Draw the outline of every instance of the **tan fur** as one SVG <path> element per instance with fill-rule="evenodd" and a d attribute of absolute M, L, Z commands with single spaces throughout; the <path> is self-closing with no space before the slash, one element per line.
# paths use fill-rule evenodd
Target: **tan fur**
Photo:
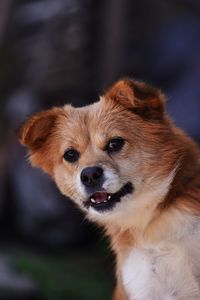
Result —
<path fill-rule="evenodd" d="M 123 289 L 123 287 L 119 282 L 115 289 L 113 295 L 112 300 L 123 300 L 121 299 L 125 300 L 129 300 L 128 299 Z"/>
<path fill-rule="evenodd" d="M 58 108 L 37 114 L 27 121 L 20 130 L 20 139 L 22 144 L 28 146 L 30 153 L 30 160 L 34 166 L 42 167 L 55 181 L 62 193 L 72 198 L 86 213 L 87 217 L 105 227 L 107 233 L 111 238 L 111 244 L 116 255 L 118 284 L 112 300 L 124 300 L 128 298 L 121 279 L 121 270 L 128 256 L 129 251 L 135 247 L 152 247 L 167 240 L 177 241 L 186 237 L 190 226 L 200 215 L 200 154 L 198 146 L 178 128 L 174 124 L 165 113 L 165 98 L 160 91 L 140 82 L 127 79 L 117 82 L 97 103 L 81 108 L 75 108 L 67 105 L 62 108 Z M 116 193 L 116 186 L 120 187 L 130 179 L 134 184 L 135 190 L 133 194 L 120 202 L 113 212 L 100 215 L 87 210 L 83 205 L 86 196 L 80 182 L 80 173 L 83 168 L 95 165 L 100 165 L 113 175 L 113 184 L 108 185 L 108 193 Z M 105 144 L 114 136 L 122 136 L 126 142 L 122 150 L 111 157 L 104 151 Z M 71 165 L 63 159 L 64 151 L 69 148 L 73 148 L 80 152 L 80 159 Z"/>

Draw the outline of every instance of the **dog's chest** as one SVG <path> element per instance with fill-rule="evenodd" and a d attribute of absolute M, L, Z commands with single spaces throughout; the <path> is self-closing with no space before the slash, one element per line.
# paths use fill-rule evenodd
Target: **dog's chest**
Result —
<path fill-rule="evenodd" d="M 177 300 L 200 299 L 200 294 L 199 287 L 191 261 L 189 258 L 188 253 L 183 250 L 182 247 L 172 244 L 163 244 L 154 248 L 136 248 L 130 250 L 122 266 L 121 273 L 123 285 L 129 300 Z"/>

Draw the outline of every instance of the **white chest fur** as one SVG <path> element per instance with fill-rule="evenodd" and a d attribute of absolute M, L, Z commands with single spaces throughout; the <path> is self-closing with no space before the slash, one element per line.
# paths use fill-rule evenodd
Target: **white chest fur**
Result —
<path fill-rule="evenodd" d="M 190 258 L 189 252 L 179 245 L 170 243 L 171 244 L 166 243 L 152 248 L 137 248 L 131 249 L 122 267 L 122 281 L 129 300 L 195 300 L 200 299 L 200 291 L 193 262 Z"/>

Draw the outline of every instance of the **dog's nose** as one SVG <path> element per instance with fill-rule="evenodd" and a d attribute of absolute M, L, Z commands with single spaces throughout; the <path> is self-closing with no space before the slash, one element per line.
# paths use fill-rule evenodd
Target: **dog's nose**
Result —
<path fill-rule="evenodd" d="M 87 187 L 94 187 L 98 185 L 101 181 L 103 177 L 103 169 L 100 167 L 95 166 L 91 167 L 88 167 L 82 170 L 81 175 L 81 182 Z"/>

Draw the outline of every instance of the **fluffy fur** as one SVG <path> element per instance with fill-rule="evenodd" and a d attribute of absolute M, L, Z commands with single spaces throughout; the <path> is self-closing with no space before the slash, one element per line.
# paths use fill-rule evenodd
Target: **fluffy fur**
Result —
<path fill-rule="evenodd" d="M 112 300 L 189 300 L 200 299 L 199 279 L 200 275 L 200 224 L 199 220 L 200 210 L 200 152 L 198 146 L 170 120 L 165 111 L 165 97 L 160 91 L 146 84 L 134 80 L 126 79 L 115 83 L 97 103 L 81 108 L 75 108 L 69 105 L 38 113 L 25 122 L 19 133 L 21 143 L 29 148 L 30 160 L 33 165 L 42 168 L 54 179 L 61 192 L 74 200 L 77 204 L 86 214 L 88 218 L 104 227 L 106 232 L 110 236 L 112 248 L 116 255 L 116 270 L 117 284 Z M 84 205 L 90 195 L 81 181 L 81 173 L 86 167 L 100 166 L 104 172 L 103 191 L 112 194 L 120 190 L 125 183 L 130 182 L 134 187 L 133 192 L 125 195 L 120 200 L 112 209 L 101 212 L 92 207 Z M 125 142 L 121 150 L 110 155 L 105 150 L 105 146 L 114 137 L 122 137 Z M 70 163 L 63 158 L 65 151 L 73 148 L 81 155 L 77 161 Z"/>

